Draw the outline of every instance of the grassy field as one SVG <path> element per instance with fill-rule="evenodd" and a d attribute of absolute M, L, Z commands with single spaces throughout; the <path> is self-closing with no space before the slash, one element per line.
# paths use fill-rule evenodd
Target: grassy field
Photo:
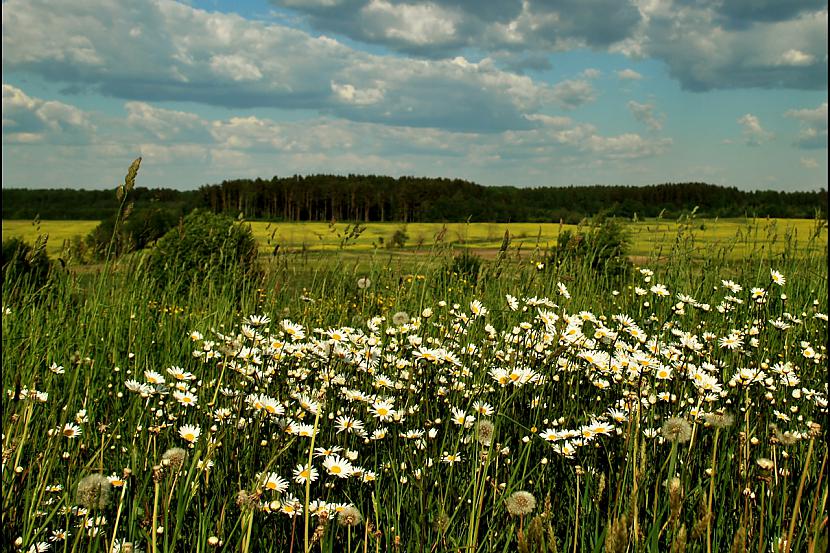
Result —
<path fill-rule="evenodd" d="M 638 266 L 622 277 L 597 272 L 583 259 L 539 266 L 534 261 L 539 225 L 509 225 L 513 241 L 507 255 L 465 267 L 444 244 L 461 240 L 469 247 L 492 249 L 500 245 L 505 225 L 448 225 L 444 240 L 434 239 L 441 225 L 407 225 L 410 244 L 425 237 L 420 255 L 371 247 L 401 225 L 372 225 L 341 255 L 333 255 L 346 226 L 252 224 L 265 254 L 279 242 L 281 254 L 261 256 L 265 276 L 255 281 L 193 279 L 185 293 L 173 295 L 148 278 L 140 254 L 83 274 L 58 269 L 46 287 L 9 275 L 3 284 L 3 535 L 20 550 L 107 551 L 286 551 L 621 552 L 824 551 L 827 545 L 827 234 L 808 241 L 813 222 L 694 221 L 688 224 L 647 222 L 632 224 Z M 541 250 L 556 237 L 558 225 L 542 226 Z M 305 245 L 302 255 L 281 253 Z"/>
<path fill-rule="evenodd" d="M 555 244 L 559 233 L 564 230 L 576 230 L 576 225 L 521 223 L 447 223 L 414 223 L 405 225 L 398 223 L 370 223 L 355 237 L 346 239 L 355 227 L 343 223 L 332 225 L 325 223 L 279 223 L 251 222 L 251 226 L 263 254 L 271 254 L 277 245 L 284 251 L 326 251 L 344 249 L 351 252 L 365 252 L 385 248 L 396 231 L 403 230 L 408 237 L 404 250 L 424 251 L 433 246 L 437 241 L 477 250 L 485 256 L 496 251 L 502 243 L 505 232 L 510 234 L 512 248 L 529 253 L 538 248 L 546 250 Z M 803 252 L 806 248 L 821 249 L 827 243 L 827 226 L 817 226 L 816 220 L 796 219 L 768 219 L 714 220 L 698 218 L 684 221 L 650 220 L 625 223 L 632 236 L 631 255 L 642 257 L 662 254 L 681 244 L 693 258 L 709 257 L 712 251 L 721 251 L 727 258 L 738 259 L 761 252 L 781 253 L 789 245 Z M 19 236 L 31 243 L 41 234 L 48 234 L 47 252 L 52 256 L 60 255 L 65 240 L 84 235 L 93 229 L 97 223 L 93 221 L 40 221 L 39 228 L 27 221 L 3 220 L 3 237 Z"/>

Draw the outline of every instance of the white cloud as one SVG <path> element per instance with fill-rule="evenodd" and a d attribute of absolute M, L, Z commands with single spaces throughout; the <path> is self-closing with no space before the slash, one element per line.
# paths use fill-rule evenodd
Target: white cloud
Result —
<path fill-rule="evenodd" d="M 789 49 L 781 55 L 780 64 L 799 67 L 800 66 L 807 66 L 812 65 L 815 61 L 815 56 L 808 54 L 796 49 Z"/>
<path fill-rule="evenodd" d="M 752 146 L 757 146 L 772 139 L 774 135 L 762 127 L 760 120 L 757 116 L 748 113 L 736 120 L 743 128 L 743 135 L 745 144 Z"/>
<path fill-rule="evenodd" d="M 629 68 L 625 68 L 627 69 L 620 70 L 616 72 L 617 76 L 620 80 L 640 80 L 644 77 L 636 71 Z"/>
<path fill-rule="evenodd" d="M 206 135 L 207 129 L 205 120 L 193 113 L 159 108 L 145 102 L 128 102 L 124 105 L 128 113 L 126 123 L 134 128 L 147 131 L 157 139 L 163 141 L 169 141 L 174 139 L 199 140 Z"/>
<path fill-rule="evenodd" d="M 595 91 L 590 82 L 581 79 L 563 81 L 554 86 L 552 90 L 552 98 L 564 109 L 574 109 L 584 104 L 594 101 L 596 97 Z"/>
<path fill-rule="evenodd" d="M 214 73 L 221 77 L 229 77 L 234 81 L 238 82 L 243 81 L 256 81 L 262 79 L 263 75 L 255 62 L 237 54 L 231 55 L 216 55 L 211 57 L 210 66 Z"/>
<path fill-rule="evenodd" d="M 827 80 L 826 45 L 827 9 L 790 10 L 785 17 L 756 13 L 754 21 L 728 17 L 723 12 L 733 2 L 713 3 L 693 3 L 645 2 L 641 4 L 645 23 L 620 48 L 630 55 L 658 58 L 666 62 L 671 76 L 679 81 L 686 90 L 701 91 L 718 88 L 774 88 L 825 89 Z"/>
<path fill-rule="evenodd" d="M 166 101 L 190 101 L 234 108 L 273 107 L 288 109 L 307 109 L 359 121 L 372 121 L 386 124 L 495 132 L 511 128 L 526 128 L 526 115 L 533 113 L 551 94 L 549 86 L 498 68 L 491 58 L 461 64 L 448 60 L 421 60 L 371 54 L 351 48 L 327 36 L 314 36 L 297 29 L 245 19 L 236 15 L 203 11 L 168 0 L 148 4 L 132 0 L 114 5 L 107 0 L 63 4 L 60 11 L 44 0 L 8 0 L 3 9 L 3 71 L 31 72 L 54 82 L 83 87 L 113 97 L 149 102 Z M 366 9 L 415 14 L 406 24 L 426 40 L 432 40 L 436 32 L 449 36 L 441 26 L 452 20 L 453 9 L 436 5 L 395 5 L 385 2 L 373 2 Z M 86 62 L 68 55 L 80 36 L 83 40 Z"/>
<path fill-rule="evenodd" d="M 651 129 L 657 131 L 662 130 L 664 116 L 663 114 L 659 115 L 655 115 L 654 110 L 655 106 L 651 103 L 639 103 L 633 100 L 628 102 L 627 106 L 636 120 L 641 122 Z"/>
<path fill-rule="evenodd" d="M 3 142 L 33 143 L 37 142 L 60 143 L 87 143 L 95 131 L 95 127 L 85 113 L 73 106 L 57 101 L 47 101 L 29 96 L 19 88 L 6 84 L 2 84 L 2 116 Z"/>
<path fill-rule="evenodd" d="M 393 4 L 384 0 L 372 0 L 361 9 L 359 17 L 370 33 L 380 39 L 412 46 L 420 46 L 452 43 L 457 40 L 456 33 L 458 14 L 453 10 L 447 9 L 435 4 Z"/>
<path fill-rule="evenodd" d="M 380 103 L 384 97 L 384 91 L 379 88 L 373 88 L 357 89 L 351 84 L 339 84 L 332 81 L 331 86 L 332 90 L 340 100 L 346 103 L 358 105 L 366 105 Z"/>
<path fill-rule="evenodd" d="M 804 167 L 810 169 L 815 169 L 819 167 L 818 160 L 813 158 L 801 157 L 800 160 L 800 164 Z"/>
<path fill-rule="evenodd" d="M 800 131 L 794 142 L 797 147 L 808 149 L 823 148 L 827 148 L 828 130 L 828 117 L 827 102 L 825 102 L 813 109 L 808 108 L 789 110 L 785 113 L 785 116 L 796 119 L 800 122 Z"/>

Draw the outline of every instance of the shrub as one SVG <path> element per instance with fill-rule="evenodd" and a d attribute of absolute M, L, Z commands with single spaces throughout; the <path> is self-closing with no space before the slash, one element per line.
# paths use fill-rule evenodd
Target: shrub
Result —
<path fill-rule="evenodd" d="M 446 271 L 452 277 L 457 277 L 474 284 L 478 281 L 478 277 L 481 269 L 482 263 L 481 257 L 467 250 L 463 250 L 461 254 L 454 256 Z"/>
<path fill-rule="evenodd" d="M 48 282 L 51 263 L 45 251 L 46 240 L 39 240 L 34 247 L 16 237 L 2 241 L 2 276 L 4 285 L 8 285 L 14 282 L 27 282 L 36 288 L 40 288 Z"/>
<path fill-rule="evenodd" d="M 615 219 L 600 216 L 593 221 L 588 229 L 575 232 L 566 229 L 559 235 L 556 246 L 551 253 L 548 266 L 559 266 L 569 260 L 574 260 L 588 266 L 592 270 L 610 277 L 622 277 L 628 272 L 630 265 L 627 255 L 630 248 L 630 236 L 621 223 Z"/>
<path fill-rule="evenodd" d="M 87 262 L 104 260 L 112 242 L 112 256 L 118 257 L 147 247 L 160 238 L 177 224 L 177 216 L 174 211 L 155 207 L 142 207 L 126 213 L 125 217 L 119 223 L 118 232 L 115 234 L 116 214 L 103 221 L 84 238 L 82 243 L 76 243 L 73 247 L 73 255 L 82 261 Z"/>
<path fill-rule="evenodd" d="M 387 248 L 404 248 L 409 238 L 405 228 L 400 228 L 395 231 L 389 240 L 387 244 Z"/>
<path fill-rule="evenodd" d="M 239 292 L 245 283 L 260 276 L 257 264 L 257 244 L 249 226 L 240 224 L 227 216 L 200 210 L 195 210 L 180 221 L 179 225 L 160 238 L 147 257 L 147 273 L 161 287 L 176 293 L 188 290 L 192 284 L 211 283 L 232 288 Z"/>

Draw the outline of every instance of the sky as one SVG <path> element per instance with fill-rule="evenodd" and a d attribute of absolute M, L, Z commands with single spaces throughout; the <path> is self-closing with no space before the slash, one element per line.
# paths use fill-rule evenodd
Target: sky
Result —
<path fill-rule="evenodd" d="M 106 189 L 120 184 L 132 159 L 143 156 L 138 186 L 190 189 L 228 179 L 323 173 L 462 178 L 483 184 L 520 186 L 635 185 L 695 181 L 745 189 L 806 190 L 827 189 L 827 1 L 810 0 L 514 0 L 262 0 L 177 2 L 170 0 L 9 0 L 2 3 L 2 187 Z"/>

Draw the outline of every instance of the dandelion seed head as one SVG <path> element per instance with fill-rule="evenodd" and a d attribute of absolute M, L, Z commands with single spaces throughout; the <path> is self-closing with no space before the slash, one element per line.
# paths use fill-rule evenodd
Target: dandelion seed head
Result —
<path fill-rule="evenodd" d="M 704 416 L 706 423 L 713 427 L 720 429 L 726 428 L 732 425 L 734 421 L 734 416 L 728 413 L 709 413 Z"/>
<path fill-rule="evenodd" d="M 692 431 L 691 426 L 685 419 L 678 417 L 671 417 L 664 422 L 662 429 L 662 433 L 663 437 L 671 442 L 682 443 L 686 442 L 690 440 Z"/>
<path fill-rule="evenodd" d="M 481 445 L 488 446 L 491 444 L 494 433 L 494 426 L 489 420 L 480 420 L 476 426 L 476 438 Z"/>
<path fill-rule="evenodd" d="M 337 515 L 337 521 L 341 526 L 354 527 L 358 525 L 362 522 L 362 516 L 358 509 L 353 505 L 349 505 L 342 508 Z"/>
<path fill-rule="evenodd" d="M 509 496 L 506 501 L 506 507 L 510 516 L 523 516 L 529 514 L 535 509 L 536 503 L 536 499 L 530 492 L 524 491 L 517 491 Z"/>
<path fill-rule="evenodd" d="M 82 506 L 88 509 L 103 509 L 108 505 L 111 484 L 108 478 L 99 474 L 91 474 L 82 479 L 78 484 L 77 493 L 77 502 Z"/>
<path fill-rule="evenodd" d="M 186 450 L 176 447 L 169 449 L 162 454 L 162 463 L 167 465 L 175 471 L 178 471 L 182 466 L 187 455 Z"/>

